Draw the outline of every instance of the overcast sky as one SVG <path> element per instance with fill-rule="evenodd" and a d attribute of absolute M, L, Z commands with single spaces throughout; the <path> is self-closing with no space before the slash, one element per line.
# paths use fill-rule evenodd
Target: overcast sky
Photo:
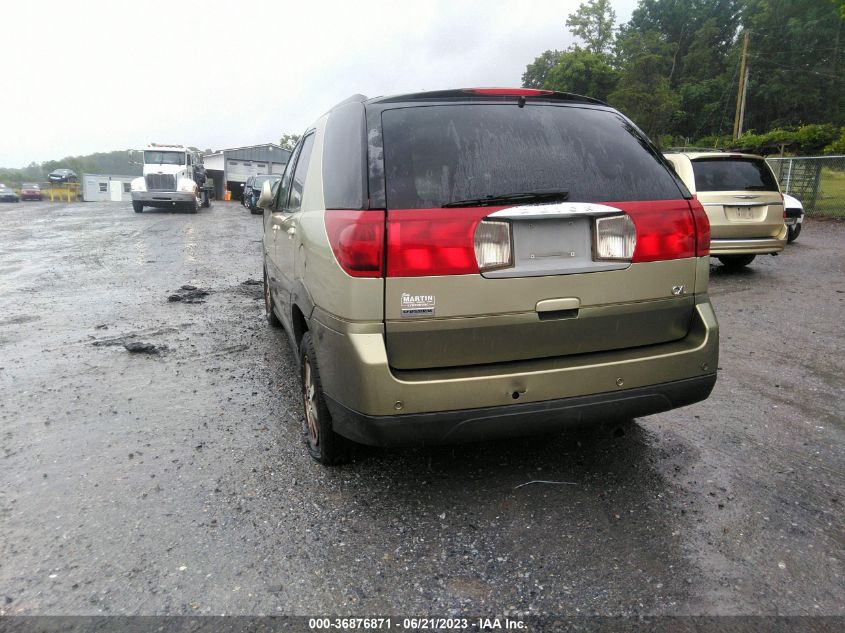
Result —
<path fill-rule="evenodd" d="M 0 101 L 0 167 L 22 167 L 30 163 L 101 151 L 142 147 L 149 142 L 176 143 L 218 149 L 278 141 L 282 133 L 299 133 L 336 103 L 355 93 L 373 96 L 423 90 L 478 86 L 519 86 L 526 65 L 546 49 L 564 49 L 574 42 L 565 26 L 566 16 L 579 6 L 579 0 L 393 1 L 302 2 L 148 1 L 46 3 L 37 1 L 3 3 L 1 48 L 3 97 Z M 618 23 L 628 20 L 637 0 L 614 0 Z"/>

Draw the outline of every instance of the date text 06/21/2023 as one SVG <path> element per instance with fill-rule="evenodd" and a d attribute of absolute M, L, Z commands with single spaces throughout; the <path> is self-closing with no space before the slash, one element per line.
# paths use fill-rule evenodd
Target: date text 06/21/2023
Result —
<path fill-rule="evenodd" d="M 522 620 L 516 619 L 492 617 L 488 618 L 459 618 L 413 617 L 396 618 L 388 617 L 342 617 L 338 618 L 321 617 L 309 619 L 308 623 L 311 630 L 389 630 L 394 628 L 414 631 L 427 630 L 437 631 L 444 630 L 473 630 L 484 631 L 507 630 L 526 630 L 526 624 Z"/>

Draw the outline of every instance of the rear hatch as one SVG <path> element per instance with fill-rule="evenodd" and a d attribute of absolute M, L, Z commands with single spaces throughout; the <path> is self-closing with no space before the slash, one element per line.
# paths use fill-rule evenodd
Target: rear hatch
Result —
<path fill-rule="evenodd" d="M 370 165 L 371 197 L 375 175 L 383 182 L 386 216 L 385 296 L 385 335 L 389 362 L 397 371 L 491 364 L 645 346 L 684 338 L 691 324 L 697 255 L 706 254 L 706 220 L 698 205 L 694 214 L 688 193 L 644 137 L 622 116 L 608 107 L 516 98 L 506 101 L 384 104 L 370 120 L 371 153 L 383 158 L 383 164 Z"/>
<path fill-rule="evenodd" d="M 726 155 L 715 157 L 698 158 L 691 161 L 698 199 L 703 205 L 710 220 L 712 237 L 716 239 L 736 239 L 775 238 L 782 231 L 784 213 L 783 200 L 776 179 L 765 161 L 759 157 L 749 156 Z"/>

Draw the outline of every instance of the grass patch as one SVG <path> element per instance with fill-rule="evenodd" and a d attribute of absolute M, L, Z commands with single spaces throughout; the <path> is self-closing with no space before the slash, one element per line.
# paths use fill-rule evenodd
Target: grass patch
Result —
<path fill-rule="evenodd" d="M 809 211 L 810 215 L 834 217 L 845 217 L 845 171 L 840 171 L 827 168 L 823 168 L 821 173 L 819 193 L 814 209 Z"/>

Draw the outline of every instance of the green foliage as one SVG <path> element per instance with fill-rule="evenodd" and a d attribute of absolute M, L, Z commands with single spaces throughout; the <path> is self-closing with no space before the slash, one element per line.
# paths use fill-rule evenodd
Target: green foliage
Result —
<path fill-rule="evenodd" d="M 717 57 L 724 57 L 735 43 L 742 8 L 746 0 L 714 0 L 705 2 L 700 0 L 640 0 L 638 7 L 633 11 L 631 19 L 623 29 L 622 35 L 632 32 L 646 33 L 657 32 L 670 46 L 668 53 L 671 58 L 668 78 L 673 89 L 685 81 L 694 77 L 685 76 L 684 71 L 692 70 L 691 66 L 685 69 L 682 60 L 693 51 L 695 59 L 695 49 L 703 50 L 710 49 Z M 701 70 L 709 77 L 720 70 L 720 65 L 715 68 Z"/>
<path fill-rule="evenodd" d="M 794 155 L 817 155 L 821 153 L 840 153 L 835 150 L 841 140 L 842 153 L 845 153 L 845 128 L 838 128 L 830 124 L 812 124 L 796 128 L 786 129 L 778 128 L 762 134 L 756 134 L 751 131 L 745 133 L 734 141 L 730 136 L 710 136 L 699 139 L 694 145 L 740 150 L 746 152 L 765 155 L 784 153 Z"/>
<path fill-rule="evenodd" d="M 640 0 L 629 21 L 620 26 L 613 41 L 604 37 L 613 32 L 612 19 L 599 19 L 613 13 L 608 1 L 587 0 L 568 18 L 566 25 L 583 44 L 565 52 L 547 51 L 526 68 L 522 86 L 563 90 L 604 98 L 627 114 L 649 134 L 685 139 L 709 137 L 725 146 L 723 137 L 732 131 L 739 78 L 741 40 L 744 32 L 750 33 L 748 58 L 749 78 L 743 129 L 772 131 L 767 135 L 745 134 L 742 143 L 764 150 L 818 152 L 838 142 L 826 129 L 808 127 L 809 123 L 826 123 L 838 128 L 845 123 L 845 0 Z"/>
<path fill-rule="evenodd" d="M 580 49 L 562 53 L 559 62 L 550 70 L 542 87 L 559 91 L 584 95 L 606 100 L 616 86 L 618 79 L 618 73 L 610 66 L 607 56 Z"/>
<path fill-rule="evenodd" d="M 534 60 L 535 61 L 527 66 L 526 71 L 522 76 L 522 87 L 526 88 L 539 89 L 545 87 L 547 78 L 550 71 L 560 60 L 562 53 L 556 50 L 547 50 Z"/>
<path fill-rule="evenodd" d="M 578 9 L 567 18 L 566 25 L 572 34 L 584 42 L 586 50 L 594 54 L 602 54 L 609 50 L 613 41 L 613 34 L 616 16 L 609 0 L 587 0 L 587 2 L 580 4 Z"/>
<path fill-rule="evenodd" d="M 839 137 L 823 148 L 823 153 L 828 154 L 845 154 L 845 127 L 841 128 L 841 133 Z"/>
<path fill-rule="evenodd" d="M 653 31 L 642 33 L 630 31 L 617 44 L 618 53 L 622 62 L 620 79 L 616 89 L 609 96 L 608 101 L 631 118 L 649 135 L 655 137 L 664 133 L 671 132 L 670 125 L 672 117 L 679 105 L 679 98 L 670 88 L 668 78 L 668 67 L 671 62 L 670 46 L 659 33 Z"/>
<path fill-rule="evenodd" d="M 816 154 L 822 152 L 824 148 L 836 141 L 836 140 L 844 130 L 838 129 L 832 124 L 812 124 L 799 127 L 796 132 L 797 152 L 804 154 Z"/>
<path fill-rule="evenodd" d="M 845 31 L 836 7 L 832 3 L 815 0 L 793 0 L 786 2 L 775 0 L 747 0 L 745 26 L 751 32 L 749 51 L 750 79 L 748 89 L 746 127 L 760 129 L 795 126 L 803 123 L 824 121 L 840 126 L 845 124 Z"/>
<path fill-rule="evenodd" d="M 280 138 L 279 145 L 284 149 L 289 150 L 293 150 L 300 138 L 300 135 L 292 134 L 283 134 Z"/>

